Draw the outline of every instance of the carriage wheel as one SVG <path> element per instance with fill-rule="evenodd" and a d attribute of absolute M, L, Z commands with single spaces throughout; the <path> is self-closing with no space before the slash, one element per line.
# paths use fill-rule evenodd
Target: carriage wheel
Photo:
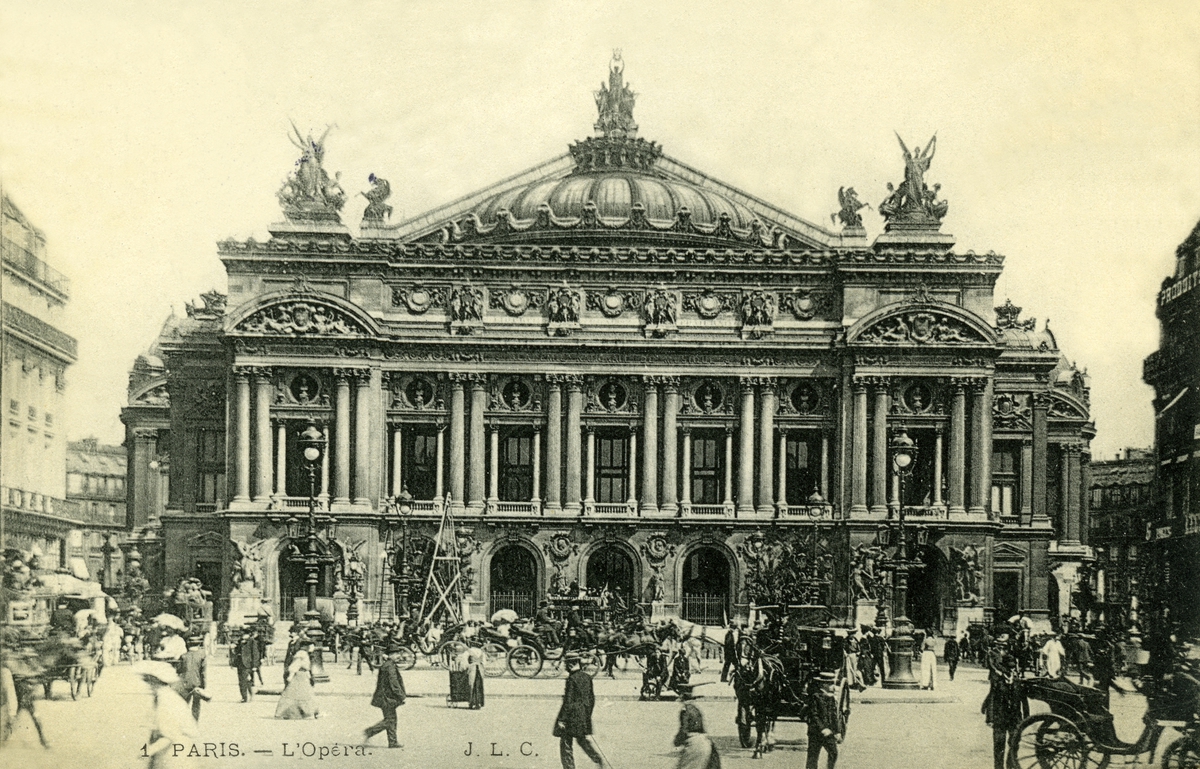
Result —
<path fill-rule="evenodd" d="M 1059 715 L 1044 713 L 1028 717 L 1020 724 L 1011 740 L 1009 754 L 1009 769 L 1084 769 L 1088 766 L 1089 744 L 1077 727 L 1069 720 Z"/>
<path fill-rule="evenodd" d="M 399 658 L 397 665 L 402 670 L 410 670 L 415 666 L 417 659 L 416 653 L 409 646 L 405 646 L 398 652 Z"/>
<path fill-rule="evenodd" d="M 448 641 L 440 646 L 438 650 L 438 658 L 443 666 L 449 668 L 452 660 L 468 648 L 466 644 L 460 641 Z"/>
<path fill-rule="evenodd" d="M 1200 743 L 1194 737 L 1184 737 L 1168 747 L 1163 756 L 1163 766 L 1167 769 L 1200 769 Z"/>
<path fill-rule="evenodd" d="M 523 678 L 533 678 L 541 672 L 544 662 L 541 652 L 535 647 L 523 644 L 509 650 L 507 657 L 507 665 L 515 676 Z"/>
<path fill-rule="evenodd" d="M 77 665 L 73 665 L 68 670 L 67 679 L 72 700 L 76 700 L 83 684 L 83 673 L 81 667 Z"/>
<path fill-rule="evenodd" d="M 485 656 L 485 660 L 483 668 L 484 674 L 489 677 L 497 677 L 503 675 L 506 668 L 506 661 L 507 651 L 504 646 L 497 643 L 485 643 L 482 647 Z"/>

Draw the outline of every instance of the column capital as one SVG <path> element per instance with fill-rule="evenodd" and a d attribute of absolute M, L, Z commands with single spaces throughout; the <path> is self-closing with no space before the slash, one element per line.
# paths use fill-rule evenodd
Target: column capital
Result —
<path fill-rule="evenodd" d="M 976 377 L 964 376 L 962 377 L 951 377 L 950 382 L 952 387 L 956 392 L 960 390 L 970 390 L 975 393 L 982 392 L 987 386 L 989 380 L 985 377 Z"/>
<path fill-rule="evenodd" d="M 684 424 L 679 426 L 680 433 L 686 436 L 690 436 L 693 427 L 689 424 Z"/>
<path fill-rule="evenodd" d="M 743 376 L 738 378 L 739 388 L 742 394 L 753 393 L 754 389 L 758 383 L 759 377 Z"/>
<path fill-rule="evenodd" d="M 332 369 L 332 374 L 338 384 L 347 383 L 352 380 L 369 373 L 366 369 L 340 367 Z"/>
<path fill-rule="evenodd" d="M 155 428 L 134 428 L 132 432 L 136 440 L 143 441 L 153 439 L 157 439 L 158 435 L 158 430 Z"/>
<path fill-rule="evenodd" d="M 869 385 L 868 377 L 860 376 L 854 376 L 852 380 L 852 388 L 855 393 L 866 393 Z"/>
<path fill-rule="evenodd" d="M 1062 450 L 1069 456 L 1077 456 L 1082 454 L 1082 448 L 1079 444 L 1073 443 L 1062 443 L 1060 445 Z"/>
<path fill-rule="evenodd" d="M 582 389 L 584 376 L 577 374 L 569 374 L 564 376 L 564 380 L 567 385 L 568 392 L 580 392 Z"/>
<path fill-rule="evenodd" d="M 269 383 L 273 375 L 274 371 L 271 367 L 263 366 L 248 366 L 246 368 L 251 376 L 253 376 L 256 382 L 260 384 Z"/>
<path fill-rule="evenodd" d="M 673 394 L 678 393 L 680 378 L 677 376 L 663 376 L 658 378 L 664 389 L 665 394 Z"/>
<path fill-rule="evenodd" d="M 462 389 L 466 381 L 468 381 L 468 375 L 463 372 L 451 372 L 445 375 L 455 389 Z"/>
<path fill-rule="evenodd" d="M 235 377 L 239 379 L 244 379 L 249 377 L 254 374 L 256 367 L 244 365 L 236 365 L 232 367 L 232 372 Z"/>

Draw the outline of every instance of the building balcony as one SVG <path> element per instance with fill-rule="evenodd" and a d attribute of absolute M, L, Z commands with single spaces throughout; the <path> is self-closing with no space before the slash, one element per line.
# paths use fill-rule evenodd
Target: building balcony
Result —
<path fill-rule="evenodd" d="M 637 515 L 638 507 L 636 502 L 607 503 L 585 502 L 584 511 L 584 515 L 588 516 L 609 517 L 633 517 Z"/>
<path fill-rule="evenodd" d="M 686 503 L 681 506 L 681 516 L 686 517 L 717 518 L 732 518 L 735 514 L 735 507 L 731 504 L 727 505 L 721 504 L 698 504 Z"/>
<path fill-rule="evenodd" d="M 70 281 L 67 277 L 27 250 L 15 241 L 5 238 L 4 263 L 20 275 L 37 281 L 61 295 L 64 299 L 70 296 Z"/>
<path fill-rule="evenodd" d="M 1188 513 L 1184 519 L 1184 535 L 1187 536 L 1200 534 L 1200 513 Z"/>
<path fill-rule="evenodd" d="M 833 506 L 828 504 L 803 504 L 791 505 L 783 503 L 777 504 L 778 517 L 782 519 L 799 520 L 833 520 Z"/>
<path fill-rule="evenodd" d="M 486 507 L 487 514 L 492 515 L 536 516 L 541 514 L 541 501 L 504 501 L 488 500 Z"/>

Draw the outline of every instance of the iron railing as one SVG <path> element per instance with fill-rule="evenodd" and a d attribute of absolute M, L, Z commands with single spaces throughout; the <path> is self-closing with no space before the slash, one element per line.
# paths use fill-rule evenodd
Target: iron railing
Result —
<path fill-rule="evenodd" d="M 490 602 L 491 606 L 489 616 L 502 609 L 509 609 L 515 611 L 521 618 L 529 618 L 534 616 L 536 610 L 534 594 L 527 592 L 505 591 L 493 591 L 490 596 Z"/>
<path fill-rule="evenodd" d="M 727 596 L 720 594 L 692 593 L 684 593 L 681 608 L 681 615 L 684 620 L 702 625 L 721 626 L 725 624 L 728 614 L 729 601 Z"/>

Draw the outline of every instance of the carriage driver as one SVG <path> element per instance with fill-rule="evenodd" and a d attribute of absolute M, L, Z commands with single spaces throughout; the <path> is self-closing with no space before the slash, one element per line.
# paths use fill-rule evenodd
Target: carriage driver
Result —
<path fill-rule="evenodd" d="M 558 646 L 558 639 L 554 621 L 549 610 L 548 601 L 542 600 L 539 604 L 534 623 L 534 632 L 540 637 L 545 639 L 546 647 L 553 648 Z"/>

